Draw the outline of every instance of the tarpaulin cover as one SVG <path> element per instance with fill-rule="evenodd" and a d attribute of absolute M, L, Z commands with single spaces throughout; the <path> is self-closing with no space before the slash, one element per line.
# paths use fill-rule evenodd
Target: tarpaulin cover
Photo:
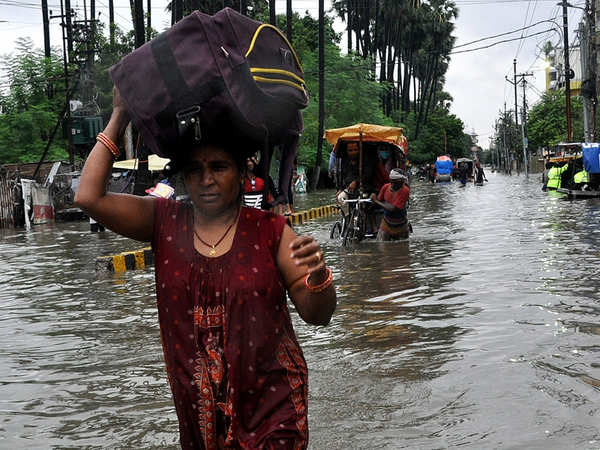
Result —
<path fill-rule="evenodd" d="M 583 156 L 583 161 L 585 170 L 589 173 L 595 174 L 600 173 L 600 143 L 590 143 L 588 144 L 582 144 Z"/>
<path fill-rule="evenodd" d="M 324 138 L 331 144 L 335 146 L 339 140 L 348 141 L 359 141 L 361 132 L 363 141 L 374 142 L 384 141 L 394 144 L 402 148 L 405 154 L 408 152 L 408 145 L 407 140 L 403 133 L 403 129 L 399 127 L 392 127 L 369 124 L 359 123 L 354 125 L 342 128 L 325 130 Z"/>
<path fill-rule="evenodd" d="M 453 169 L 453 163 L 449 158 L 441 161 L 439 157 L 435 164 L 435 168 L 437 173 L 440 175 L 444 175 L 451 174 L 451 173 Z"/>

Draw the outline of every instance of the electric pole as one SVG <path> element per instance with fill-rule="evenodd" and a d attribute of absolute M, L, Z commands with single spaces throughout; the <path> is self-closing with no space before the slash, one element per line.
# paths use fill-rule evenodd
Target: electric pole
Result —
<path fill-rule="evenodd" d="M 569 53 L 568 30 L 568 11 L 567 7 L 568 5 L 567 0 L 562 0 L 563 24 L 564 52 L 564 74 L 565 84 L 566 106 L 567 134 L 567 142 L 572 142 L 571 104 L 570 81 L 572 77 L 572 70 L 569 63 Z"/>
<path fill-rule="evenodd" d="M 592 142 L 591 139 L 590 112 L 591 102 L 591 83 L 589 73 L 589 46 L 587 28 L 586 24 L 584 22 L 580 22 L 577 32 L 580 42 L 581 57 L 580 57 L 582 77 L 582 86 L 581 90 L 583 102 L 583 111 L 584 139 L 586 143 Z"/>
<path fill-rule="evenodd" d="M 48 5 L 47 0 L 42 0 L 41 4 L 42 4 L 43 27 L 44 33 L 44 43 L 45 57 L 48 58 L 51 56 L 50 37 L 49 28 L 49 24 Z"/>
<path fill-rule="evenodd" d="M 515 119 L 515 124 L 518 130 L 518 115 L 517 94 L 517 80 L 516 67 L 517 61 L 515 58 L 513 61 L 513 74 L 514 72 L 513 79 L 514 91 Z"/>
<path fill-rule="evenodd" d="M 109 0 L 109 26 L 110 44 L 113 45 L 115 44 L 115 33 L 114 12 L 114 0 Z"/>
<path fill-rule="evenodd" d="M 523 87 L 523 106 L 522 131 L 523 153 L 523 157 L 524 169 L 526 178 L 528 178 L 528 151 L 527 153 L 528 145 L 528 141 L 526 133 L 527 113 L 526 92 L 526 88 L 527 82 L 525 78 L 527 76 L 532 76 L 534 75 L 525 73 L 521 74 Z"/>
<path fill-rule="evenodd" d="M 586 48 L 587 56 L 585 57 L 587 66 L 585 74 L 587 85 L 587 97 L 589 104 L 589 110 L 588 119 L 589 127 L 588 131 L 589 135 L 589 142 L 595 142 L 596 136 L 596 118 L 597 96 L 596 77 L 597 79 L 597 66 L 595 22 L 595 0 L 586 0 L 585 13 L 585 28 Z M 584 98 L 586 97 L 584 93 Z"/>
<path fill-rule="evenodd" d="M 505 173 L 509 173 L 509 159 L 507 147 L 506 142 L 506 116 L 507 118 L 506 102 L 504 102 L 504 106 L 503 127 L 503 143 L 504 159 Z"/>

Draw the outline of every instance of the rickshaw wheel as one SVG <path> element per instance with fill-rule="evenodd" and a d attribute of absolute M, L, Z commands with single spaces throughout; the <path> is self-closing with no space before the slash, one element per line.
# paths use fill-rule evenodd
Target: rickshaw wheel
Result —
<path fill-rule="evenodd" d="M 344 247 L 348 242 L 359 242 L 364 238 L 363 222 L 359 208 L 355 208 L 352 212 L 348 220 L 345 232 L 343 236 L 343 243 Z"/>

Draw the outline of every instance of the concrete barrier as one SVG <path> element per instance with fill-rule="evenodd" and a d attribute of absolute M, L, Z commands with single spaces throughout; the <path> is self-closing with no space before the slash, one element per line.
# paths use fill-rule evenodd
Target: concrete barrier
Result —
<path fill-rule="evenodd" d="M 104 272 L 121 273 L 128 270 L 143 269 L 154 264 L 154 256 L 151 247 L 147 247 L 136 251 L 123 252 L 119 254 L 98 257 L 96 260 L 96 272 Z"/>
<path fill-rule="evenodd" d="M 122 273 L 128 270 L 143 269 L 154 264 L 154 256 L 151 247 L 147 247 L 139 250 L 124 252 L 113 255 L 96 257 L 96 272 Z M 292 225 L 304 224 L 312 220 L 337 214 L 338 210 L 338 205 L 327 205 L 299 212 L 287 216 Z"/>
<path fill-rule="evenodd" d="M 308 210 L 295 213 L 288 216 L 289 219 L 292 225 L 301 224 L 307 223 L 308 221 L 337 214 L 338 210 L 338 206 L 333 204 L 319 207 Z"/>

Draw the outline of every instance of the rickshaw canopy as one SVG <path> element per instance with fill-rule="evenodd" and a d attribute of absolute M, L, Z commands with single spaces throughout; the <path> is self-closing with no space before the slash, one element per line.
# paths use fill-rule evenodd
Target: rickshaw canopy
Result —
<path fill-rule="evenodd" d="M 403 128 L 359 123 L 354 125 L 342 128 L 325 130 L 324 138 L 335 147 L 339 141 L 359 141 L 362 133 L 362 140 L 366 142 L 387 142 L 393 144 L 402 148 L 406 155 L 408 149 L 407 140 L 403 133 Z"/>

